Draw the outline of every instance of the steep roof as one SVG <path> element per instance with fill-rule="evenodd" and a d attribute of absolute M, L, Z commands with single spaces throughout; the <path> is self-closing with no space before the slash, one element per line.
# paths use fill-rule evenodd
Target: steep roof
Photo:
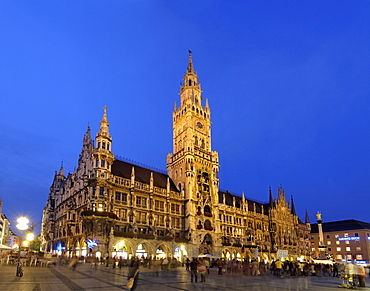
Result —
<path fill-rule="evenodd" d="M 123 161 L 115 159 L 113 163 L 111 168 L 112 174 L 127 179 L 131 179 L 132 167 L 134 167 L 135 175 L 135 181 L 150 185 L 150 181 L 151 173 L 153 173 L 153 182 L 154 186 L 162 188 L 167 188 L 167 180 L 169 177 L 170 185 L 170 190 L 178 192 L 178 190 L 175 185 L 171 178 L 167 175 L 162 173 L 133 164 Z"/>
<path fill-rule="evenodd" d="M 355 230 L 366 229 L 370 230 L 370 223 L 368 223 L 352 219 L 350 220 L 346 220 L 323 223 L 322 224 L 323 232 L 329 232 L 342 231 Z M 318 233 L 318 225 L 316 222 L 315 224 L 311 224 L 311 233 Z"/>
<path fill-rule="evenodd" d="M 242 202 L 242 197 L 235 195 L 228 191 L 221 191 L 220 189 L 219 194 L 219 203 L 223 203 L 223 198 L 225 194 L 225 201 L 226 205 L 233 206 L 233 197 L 235 197 L 235 203 L 237 208 L 241 208 Z M 254 207 L 254 202 L 256 206 L 256 212 L 258 213 L 262 213 L 262 204 L 264 208 L 264 214 L 268 216 L 269 203 L 263 203 L 252 200 L 248 198 L 245 199 L 248 203 L 248 209 L 249 211 L 253 211 Z"/>

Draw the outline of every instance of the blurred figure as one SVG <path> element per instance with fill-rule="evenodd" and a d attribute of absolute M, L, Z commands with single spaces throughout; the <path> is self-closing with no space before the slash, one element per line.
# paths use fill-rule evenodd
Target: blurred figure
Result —
<path fill-rule="evenodd" d="M 140 263 L 138 258 L 132 258 L 129 265 L 128 272 L 127 276 L 130 283 L 130 279 L 133 279 L 133 283 L 131 287 L 127 286 L 131 289 L 129 290 L 135 290 L 137 286 L 137 284 L 139 277 L 139 269 Z"/>

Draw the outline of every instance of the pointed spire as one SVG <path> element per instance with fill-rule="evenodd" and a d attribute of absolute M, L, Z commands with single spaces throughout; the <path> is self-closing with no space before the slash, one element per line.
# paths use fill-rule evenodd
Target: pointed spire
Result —
<path fill-rule="evenodd" d="M 167 177 L 167 193 L 169 196 L 170 188 L 170 179 L 171 178 Z"/>
<path fill-rule="evenodd" d="M 150 187 L 152 188 L 154 185 L 154 181 L 153 172 L 151 172 L 150 177 Z"/>
<path fill-rule="evenodd" d="M 270 185 L 269 188 L 269 202 L 271 209 L 273 207 L 273 203 L 272 190 Z"/>
<path fill-rule="evenodd" d="M 86 132 L 86 134 L 85 132 L 83 143 L 86 144 L 90 142 L 91 138 L 91 129 L 89 124 Z"/>
<path fill-rule="evenodd" d="M 131 177 L 131 187 L 134 187 L 135 183 L 135 170 L 134 166 L 132 166 Z"/>
<path fill-rule="evenodd" d="M 106 136 L 104 137 L 111 138 L 109 132 L 109 124 L 107 118 L 107 108 L 108 107 L 104 106 L 104 111 L 102 119 L 100 123 L 100 130 L 98 134 L 96 135 Z"/>
<path fill-rule="evenodd" d="M 308 211 L 306 210 L 305 222 L 306 226 L 308 224 L 310 224 L 309 215 L 308 216 Z"/>
<path fill-rule="evenodd" d="M 61 162 L 61 166 L 58 174 L 62 176 L 64 176 L 64 172 L 63 161 Z"/>
<path fill-rule="evenodd" d="M 292 214 L 296 216 L 296 212 L 294 204 L 293 196 L 291 196 L 291 214 Z"/>
<path fill-rule="evenodd" d="M 207 97 L 205 103 L 205 108 L 208 109 L 209 109 L 209 102 Z"/>
<path fill-rule="evenodd" d="M 187 73 L 194 73 L 194 69 L 192 59 L 192 52 L 189 48 L 188 53 L 189 51 L 189 58 L 188 62 Z"/>

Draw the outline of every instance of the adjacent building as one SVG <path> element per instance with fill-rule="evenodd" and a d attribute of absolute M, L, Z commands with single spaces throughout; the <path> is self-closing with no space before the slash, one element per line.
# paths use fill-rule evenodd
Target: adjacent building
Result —
<path fill-rule="evenodd" d="M 5 214 L 3 214 L 2 209 L 2 200 L 0 197 L 0 245 L 5 245 L 12 246 L 14 238 L 11 237 L 12 233 L 10 229 L 10 223 Z"/>
<path fill-rule="evenodd" d="M 344 260 L 349 261 L 355 260 L 361 263 L 367 264 L 370 263 L 370 223 L 360 221 L 351 219 L 352 220 L 346 220 L 322 223 L 324 242 L 327 254 L 335 260 L 340 261 Z M 319 235 L 318 224 L 311 224 L 311 245 L 312 257 L 318 257 L 319 253 Z"/>
<path fill-rule="evenodd" d="M 265 260 L 275 258 L 279 250 L 284 250 L 291 258 L 306 257 L 310 255 L 310 224 L 308 220 L 302 223 L 296 214 L 293 199 L 288 202 L 284 189 L 280 186 L 275 197 L 270 189 L 266 194 L 267 202 L 263 203 L 245 197 L 244 193 L 236 194 L 219 189 L 219 153 L 212 150 L 211 135 L 211 111 L 208 101 L 202 99 L 201 87 L 190 53 L 187 68 L 180 89 L 180 104 L 175 104 L 172 116 L 173 140 L 173 151 L 167 155 L 167 172 L 159 171 L 119 157 L 113 153 L 113 139 L 110 134 L 106 107 L 104 111 L 99 130 L 92 139 L 90 126 L 84 136 L 77 167 L 73 173 L 64 174 L 63 166 L 55 174 L 44 210 L 42 226 L 43 250 L 67 255 L 120 256 L 127 258 L 132 256 L 157 257 L 172 256 L 181 260 L 186 256 L 192 257 L 204 253 L 229 259 L 236 258 L 240 259 L 258 257 Z"/>

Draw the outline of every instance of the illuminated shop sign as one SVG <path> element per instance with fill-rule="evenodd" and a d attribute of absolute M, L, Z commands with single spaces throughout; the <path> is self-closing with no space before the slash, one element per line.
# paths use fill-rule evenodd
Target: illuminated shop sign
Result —
<path fill-rule="evenodd" d="M 60 251 L 65 250 L 65 247 L 63 246 L 62 245 L 59 241 L 56 247 L 57 251 Z"/>
<path fill-rule="evenodd" d="M 92 248 L 97 246 L 98 245 L 95 240 L 90 240 L 89 238 L 86 242 L 86 243 L 88 247 L 88 248 Z"/>
<path fill-rule="evenodd" d="M 360 240 L 360 237 L 342 237 L 337 239 L 340 241 L 347 241 L 356 240 Z"/>

